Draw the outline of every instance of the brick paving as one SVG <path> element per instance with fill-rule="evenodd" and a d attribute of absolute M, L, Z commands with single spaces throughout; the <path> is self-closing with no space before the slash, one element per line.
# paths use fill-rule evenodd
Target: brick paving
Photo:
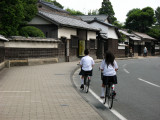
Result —
<path fill-rule="evenodd" d="M 96 111 L 79 95 L 73 86 L 70 77 L 72 70 L 76 67 L 78 62 L 71 62 L 69 63 L 62 63 L 42 65 L 36 66 L 32 66 L 12 67 L 8 69 L 6 68 L 0 71 L 0 120 L 103 120 Z"/>

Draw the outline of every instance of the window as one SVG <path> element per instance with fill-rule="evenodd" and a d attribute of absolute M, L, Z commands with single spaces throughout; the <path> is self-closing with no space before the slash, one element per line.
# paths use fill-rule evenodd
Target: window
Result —
<path fill-rule="evenodd" d="M 42 5 L 39 4 L 38 7 L 41 8 L 42 8 Z"/>
<path fill-rule="evenodd" d="M 90 42 L 90 49 L 97 49 L 97 40 L 93 39 L 91 39 Z"/>
<path fill-rule="evenodd" d="M 72 49 L 73 48 L 78 48 L 78 37 L 76 36 L 71 36 Z"/>
<path fill-rule="evenodd" d="M 48 36 L 48 32 L 46 32 L 46 39 Z"/>
<path fill-rule="evenodd" d="M 97 40 L 95 40 L 95 49 L 97 49 Z"/>

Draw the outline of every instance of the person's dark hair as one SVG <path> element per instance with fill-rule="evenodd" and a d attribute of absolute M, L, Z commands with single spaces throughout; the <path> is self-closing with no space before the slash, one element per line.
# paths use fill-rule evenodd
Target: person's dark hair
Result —
<path fill-rule="evenodd" d="M 114 65 L 114 63 L 115 57 L 112 52 L 108 51 L 106 51 L 105 56 L 105 63 L 107 64 L 107 68 L 110 63 L 113 67 Z"/>
<path fill-rule="evenodd" d="M 88 49 L 85 49 L 84 54 L 86 55 L 90 54 L 89 53 Z"/>

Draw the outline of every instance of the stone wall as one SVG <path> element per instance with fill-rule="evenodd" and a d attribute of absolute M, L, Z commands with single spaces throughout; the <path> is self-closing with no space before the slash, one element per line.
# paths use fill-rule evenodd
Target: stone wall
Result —
<path fill-rule="evenodd" d="M 66 47 L 67 43 L 63 41 L 54 39 L 52 38 L 41 38 L 27 37 L 29 38 L 18 36 L 13 36 L 9 38 L 8 37 L 9 41 L 7 42 L 3 42 L 3 46 L 0 47 L 0 62 L 6 61 L 7 66 L 14 66 L 31 65 L 42 64 L 46 63 L 65 62 L 66 62 L 68 58 L 70 62 L 80 60 L 81 57 L 79 55 L 79 46 L 75 46 L 71 44 L 73 44 L 70 39 L 69 42 L 69 56 L 67 57 L 66 51 L 67 51 Z M 97 54 L 97 48 L 89 48 L 91 47 L 90 40 L 86 41 L 86 45 L 85 47 L 89 49 L 90 53 L 90 57 L 91 55 L 95 60 L 97 57 L 96 52 Z"/>
<path fill-rule="evenodd" d="M 23 65 L 27 65 L 40 64 L 47 63 L 64 62 L 65 60 L 65 46 L 60 40 L 56 40 L 52 38 L 29 38 L 31 37 L 27 38 L 18 36 L 15 36 L 7 39 L 9 39 L 9 42 L 7 42 L 3 45 L 5 45 L 4 55 L 5 53 L 5 61 L 9 61 L 9 66 Z"/>

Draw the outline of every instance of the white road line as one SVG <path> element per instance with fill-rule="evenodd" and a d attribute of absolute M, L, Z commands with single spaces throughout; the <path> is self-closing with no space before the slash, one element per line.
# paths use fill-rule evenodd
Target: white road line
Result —
<path fill-rule="evenodd" d="M 108 109 L 121 120 L 128 120 L 126 118 L 122 116 L 122 115 L 112 108 L 113 109 Z M 103 104 L 103 100 L 96 94 L 92 91 L 94 90 L 89 89 L 89 92 L 97 99 Z M 73 80 L 74 83 L 77 88 L 79 87 L 77 83 Z M 106 103 L 105 106 L 106 107 L 108 108 L 108 105 Z"/>
<path fill-rule="evenodd" d="M 115 110 L 112 108 L 113 109 L 108 109 L 121 120 L 127 120 L 127 119 Z M 97 99 L 103 104 L 103 100 L 90 89 L 89 88 L 89 92 Z M 105 106 L 106 107 L 108 108 L 108 105 L 106 103 Z"/>
<path fill-rule="evenodd" d="M 129 70 L 123 69 L 125 72 L 129 74 L 131 72 L 127 71 Z"/>
<path fill-rule="evenodd" d="M 19 93 L 23 92 L 27 93 L 31 91 L 0 91 L 2 94 L 3 92 L 6 93 L 12 92 L 10 93 L 15 92 L 21 92 Z"/>
<path fill-rule="evenodd" d="M 144 82 L 145 82 L 156 87 L 160 87 L 160 86 L 153 83 L 147 81 L 140 78 L 137 79 Z"/>
<path fill-rule="evenodd" d="M 124 64 L 123 67 L 124 67 L 128 64 Z"/>

